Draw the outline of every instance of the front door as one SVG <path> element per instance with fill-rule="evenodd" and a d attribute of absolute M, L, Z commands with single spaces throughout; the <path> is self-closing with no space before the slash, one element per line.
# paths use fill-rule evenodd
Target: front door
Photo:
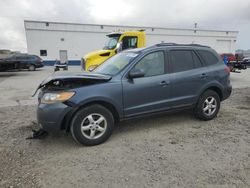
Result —
<path fill-rule="evenodd" d="M 60 63 L 63 64 L 67 63 L 68 61 L 67 50 L 60 50 L 59 53 L 60 59 Z"/>
<path fill-rule="evenodd" d="M 124 77 L 122 81 L 123 87 L 123 93 L 124 113 L 125 117 L 129 117 L 146 113 L 154 112 L 170 108 L 168 105 L 170 93 L 169 88 L 169 76 L 165 70 L 166 65 L 165 64 L 164 51 L 157 51 L 148 54 L 143 57 L 132 69 L 141 69 L 145 73 L 144 77 L 137 78 L 131 79 Z"/>

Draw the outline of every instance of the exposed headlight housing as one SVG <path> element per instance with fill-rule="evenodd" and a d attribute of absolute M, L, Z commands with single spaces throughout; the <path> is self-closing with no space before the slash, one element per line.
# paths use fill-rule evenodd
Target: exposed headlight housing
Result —
<path fill-rule="evenodd" d="M 96 70 L 96 67 L 99 65 L 91 65 L 88 69 L 88 71 L 92 72 L 95 68 Z"/>
<path fill-rule="evenodd" d="M 70 98 L 74 96 L 75 92 L 62 92 L 58 93 L 45 93 L 42 98 L 41 101 L 41 103 L 46 104 L 50 104 L 62 102 L 69 100 Z"/>

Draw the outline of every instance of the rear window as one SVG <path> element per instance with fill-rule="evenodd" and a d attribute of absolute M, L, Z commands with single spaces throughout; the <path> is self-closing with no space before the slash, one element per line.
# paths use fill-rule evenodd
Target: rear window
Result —
<path fill-rule="evenodd" d="M 41 58 L 37 56 L 30 56 L 29 58 L 33 60 L 39 60 Z"/>
<path fill-rule="evenodd" d="M 198 50 L 198 52 L 201 57 L 206 64 L 207 65 L 212 65 L 218 63 L 219 59 L 212 53 L 208 51 L 202 50 Z"/>
<path fill-rule="evenodd" d="M 193 58 L 194 64 L 196 68 L 202 67 L 202 61 L 201 63 L 200 58 L 195 54 L 197 53 L 192 52 L 193 56 Z"/>
<path fill-rule="evenodd" d="M 192 51 L 184 50 L 172 50 L 170 53 L 171 66 L 174 73 L 175 72 L 179 72 L 188 70 L 196 68 L 193 60 L 193 53 Z"/>

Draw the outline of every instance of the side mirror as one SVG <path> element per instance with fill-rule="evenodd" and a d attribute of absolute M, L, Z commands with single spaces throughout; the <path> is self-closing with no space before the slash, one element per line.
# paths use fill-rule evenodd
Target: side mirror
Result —
<path fill-rule="evenodd" d="M 128 77 L 132 79 L 134 78 L 137 78 L 144 77 L 145 73 L 142 69 L 133 69 L 129 72 Z"/>
<path fill-rule="evenodd" d="M 122 51 L 122 42 L 118 42 L 116 48 L 116 53 L 118 53 Z"/>

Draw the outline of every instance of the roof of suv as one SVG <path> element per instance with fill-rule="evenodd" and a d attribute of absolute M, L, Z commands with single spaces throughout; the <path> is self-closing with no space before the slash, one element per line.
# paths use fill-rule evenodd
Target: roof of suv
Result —
<path fill-rule="evenodd" d="M 208 46 L 197 44 L 184 44 L 168 43 L 160 43 L 155 45 L 154 45 L 144 48 L 138 48 L 126 50 L 126 52 L 132 52 L 136 53 L 145 52 L 152 49 L 156 49 L 164 47 L 179 47 L 192 48 L 190 47 L 194 48 L 205 49 L 211 50 L 212 49 Z"/>

